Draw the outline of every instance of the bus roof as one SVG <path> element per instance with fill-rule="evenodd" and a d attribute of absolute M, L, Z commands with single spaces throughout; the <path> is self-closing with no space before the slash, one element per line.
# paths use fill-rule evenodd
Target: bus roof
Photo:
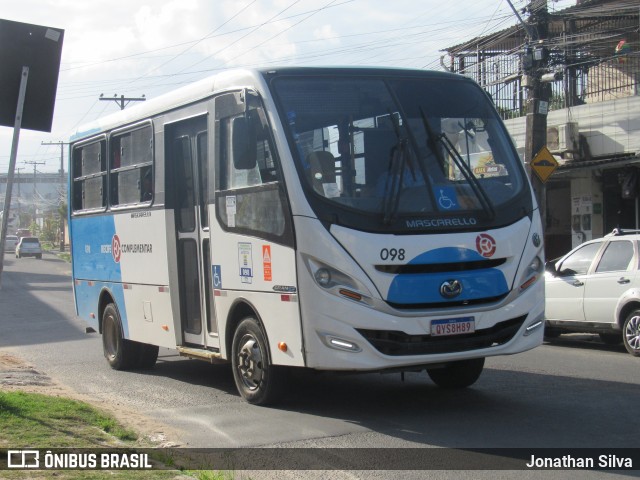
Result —
<path fill-rule="evenodd" d="M 376 76 L 381 75 L 390 76 L 403 75 L 449 79 L 455 78 L 459 79 L 466 78 L 460 75 L 446 72 L 386 67 L 336 67 L 279 67 L 256 69 L 232 69 L 221 72 L 128 108 L 101 118 L 80 126 L 70 139 L 73 142 L 94 136 L 114 128 L 131 124 L 164 112 L 198 101 L 224 89 L 248 87 L 256 87 L 265 76 L 271 77 L 299 75 L 338 75 L 351 74 Z"/>

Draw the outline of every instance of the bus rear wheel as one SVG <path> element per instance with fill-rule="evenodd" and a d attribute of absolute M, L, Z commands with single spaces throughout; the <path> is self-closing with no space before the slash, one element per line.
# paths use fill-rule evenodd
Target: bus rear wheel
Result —
<path fill-rule="evenodd" d="M 252 317 L 247 317 L 240 322 L 234 334 L 232 344 L 232 366 L 235 383 L 240 394 L 249 404 L 264 405 L 275 402 L 281 395 L 283 386 L 284 370 L 270 364 L 269 353 L 265 336 L 257 320 Z"/>
<path fill-rule="evenodd" d="M 485 360 L 484 358 L 478 358 L 453 362 L 441 368 L 427 369 L 427 373 L 433 382 L 440 387 L 453 389 L 456 388 L 465 388 L 476 382 L 482 373 Z"/>
<path fill-rule="evenodd" d="M 139 345 L 124 338 L 122 323 L 117 309 L 113 303 L 109 303 L 105 309 L 102 318 L 102 336 L 104 356 L 111 367 L 116 370 L 127 370 L 136 367 L 140 356 Z"/>

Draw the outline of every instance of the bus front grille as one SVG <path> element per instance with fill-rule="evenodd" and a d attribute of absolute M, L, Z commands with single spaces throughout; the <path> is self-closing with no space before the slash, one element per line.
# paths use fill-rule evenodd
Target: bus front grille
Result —
<path fill-rule="evenodd" d="M 475 331 L 474 333 L 451 336 L 411 335 L 399 331 L 356 329 L 372 346 L 385 355 L 396 356 L 419 355 L 448 353 L 475 350 L 504 344 L 513 338 L 524 322 L 527 315 L 500 322 L 490 328 Z"/>

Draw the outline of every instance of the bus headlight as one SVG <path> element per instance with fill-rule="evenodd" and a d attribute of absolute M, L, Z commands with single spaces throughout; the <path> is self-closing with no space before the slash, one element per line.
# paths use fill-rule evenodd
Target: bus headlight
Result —
<path fill-rule="evenodd" d="M 524 280 L 521 284 L 519 289 L 521 293 L 522 292 L 535 283 L 541 275 L 544 265 L 542 261 L 539 256 L 536 256 L 529 264 L 526 269 L 524 274 L 521 278 Z"/>
<path fill-rule="evenodd" d="M 325 288 L 330 286 L 332 278 L 330 270 L 326 268 L 320 268 L 314 272 L 314 277 L 317 283 L 321 286 Z"/>
<path fill-rule="evenodd" d="M 339 297 L 370 305 L 373 303 L 372 296 L 369 290 L 359 281 L 347 274 L 312 257 L 304 255 L 305 263 L 316 284 L 326 291 Z"/>
<path fill-rule="evenodd" d="M 542 262 L 540 258 L 536 256 L 529 266 L 529 270 L 531 270 L 537 272 L 541 271 L 542 266 Z"/>

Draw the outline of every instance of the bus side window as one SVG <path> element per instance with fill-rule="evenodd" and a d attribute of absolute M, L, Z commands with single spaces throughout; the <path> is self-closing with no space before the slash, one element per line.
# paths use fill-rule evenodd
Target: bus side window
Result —
<path fill-rule="evenodd" d="M 153 157 L 153 143 L 152 138 L 153 130 L 150 124 L 146 124 L 145 126 L 113 135 L 110 144 L 111 159 L 110 164 L 110 201 L 112 206 L 133 206 L 141 203 L 148 204 L 153 200 L 153 173 L 152 169 Z"/>
<path fill-rule="evenodd" d="M 285 233 L 285 209 L 277 164 L 277 159 L 263 110 L 259 107 L 249 109 L 246 113 L 248 120 L 254 123 L 256 135 L 247 140 L 255 143 L 257 157 L 255 166 L 248 169 L 238 169 L 234 163 L 232 143 L 233 131 L 233 119 L 245 114 L 244 112 L 220 119 L 217 125 L 219 142 L 218 150 L 219 166 L 219 186 L 217 206 L 217 215 L 222 224 L 228 229 L 265 234 L 278 237 Z M 228 197 L 233 197 L 236 205 L 235 213 L 225 207 Z"/>
<path fill-rule="evenodd" d="M 72 205 L 73 211 L 94 210 L 102 209 L 106 207 L 106 175 L 107 171 L 106 160 L 106 142 L 102 139 L 77 147 L 74 146 L 72 157 L 73 157 L 72 172 L 73 177 L 72 194 Z"/>

